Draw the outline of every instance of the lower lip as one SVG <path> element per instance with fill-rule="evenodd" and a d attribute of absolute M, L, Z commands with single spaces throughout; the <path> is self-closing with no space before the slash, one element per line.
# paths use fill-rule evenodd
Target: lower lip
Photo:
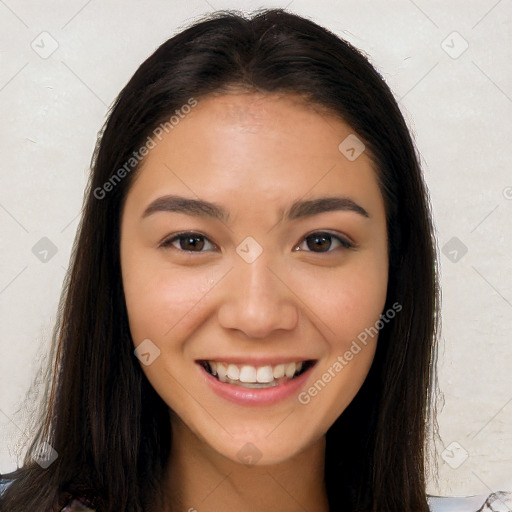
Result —
<path fill-rule="evenodd" d="M 222 382 L 212 375 L 200 364 L 197 364 L 205 377 L 206 381 L 214 392 L 221 397 L 237 404 L 242 405 L 271 405 L 297 394 L 308 378 L 311 370 L 314 366 L 309 367 L 306 371 L 297 377 L 282 384 L 267 388 L 246 388 L 242 386 Z"/>

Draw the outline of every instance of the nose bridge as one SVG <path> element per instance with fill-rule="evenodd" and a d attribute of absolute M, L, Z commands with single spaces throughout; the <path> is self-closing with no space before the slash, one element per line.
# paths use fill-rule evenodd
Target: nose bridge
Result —
<path fill-rule="evenodd" d="M 283 282 L 283 278 L 278 277 L 279 271 L 273 270 L 275 266 L 268 256 L 268 254 L 262 253 L 255 260 L 248 262 L 242 257 L 236 259 L 223 302 L 219 310 L 219 321 L 223 327 L 244 331 L 250 337 L 264 337 L 270 335 L 273 330 L 280 329 L 290 330 L 294 328 L 298 319 L 298 312 L 291 292 Z"/>
<path fill-rule="evenodd" d="M 283 293 L 282 286 L 270 266 L 272 263 L 267 257 L 262 255 L 258 259 L 251 263 L 240 262 L 237 266 L 237 273 L 241 284 L 240 291 L 241 297 L 250 303 L 254 303 L 258 305 L 270 304 L 270 302 L 281 300 Z"/>

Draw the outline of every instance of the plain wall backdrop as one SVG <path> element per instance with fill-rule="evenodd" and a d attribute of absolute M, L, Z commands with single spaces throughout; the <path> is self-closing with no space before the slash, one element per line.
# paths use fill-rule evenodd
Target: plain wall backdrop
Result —
<path fill-rule="evenodd" d="M 512 174 L 511 170 L 512 58 L 512 4 L 510 0 L 428 2 L 424 0 L 368 1 L 293 0 L 286 2 L 267 2 L 223 0 L 153 1 L 73 0 L 69 2 L 2 0 L 0 4 L 0 254 L 0 472 L 11 470 L 22 462 L 17 454 L 30 431 L 28 420 L 37 394 L 26 396 L 48 351 L 62 285 L 78 221 L 93 148 L 109 106 L 137 68 L 160 44 L 203 14 L 220 9 L 251 11 L 263 7 L 282 7 L 318 22 L 364 51 L 393 90 L 417 143 L 430 192 L 438 239 L 442 285 L 442 329 L 439 356 L 439 383 L 442 394 L 439 418 L 440 438 L 435 445 L 439 479 L 431 478 L 428 490 L 431 494 L 450 495 L 486 494 L 498 490 L 512 490 Z"/>

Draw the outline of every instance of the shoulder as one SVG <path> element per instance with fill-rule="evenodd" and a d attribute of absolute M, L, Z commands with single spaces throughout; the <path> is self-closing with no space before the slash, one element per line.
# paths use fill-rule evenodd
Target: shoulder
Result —
<path fill-rule="evenodd" d="M 84 498 L 75 498 L 71 498 L 61 510 L 60 512 L 95 512 L 94 506 L 91 502 Z M 0 497 L 2 494 L 13 481 L 4 480 L 0 478 Z"/>
<path fill-rule="evenodd" d="M 481 495 L 465 497 L 446 497 L 428 496 L 429 504 L 431 512 L 490 512 L 507 511 L 512 510 L 512 493 L 504 492 L 498 492 L 488 495 Z"/>
<path fill-rule="evenodd" d="M 12 480 L 9 480 L 0 478 L 0 497 L 3 493 L 8 487 L 12 482 Z"/>

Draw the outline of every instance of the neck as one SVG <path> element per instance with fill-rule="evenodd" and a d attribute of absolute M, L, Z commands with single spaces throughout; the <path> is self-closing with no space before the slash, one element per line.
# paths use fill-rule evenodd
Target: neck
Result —
<path fill-rule="evenodd" d="M 305 510 L 314 510 L 318 512 L 328 512 L 329 510 L 324 480 L 325 436 L 289 460 L 278 464 L 263 466 L 249 466 L 231 460 L 216 452 L 193 434 L 179 419 L 172 418 L 172 439 L 171 452 L 164 480 L 164 492 L 165 512 L 217 512 L 221 510 L 234 510 L 241 512 L 263 511 L 268 512 L 295 512 Z"/>

